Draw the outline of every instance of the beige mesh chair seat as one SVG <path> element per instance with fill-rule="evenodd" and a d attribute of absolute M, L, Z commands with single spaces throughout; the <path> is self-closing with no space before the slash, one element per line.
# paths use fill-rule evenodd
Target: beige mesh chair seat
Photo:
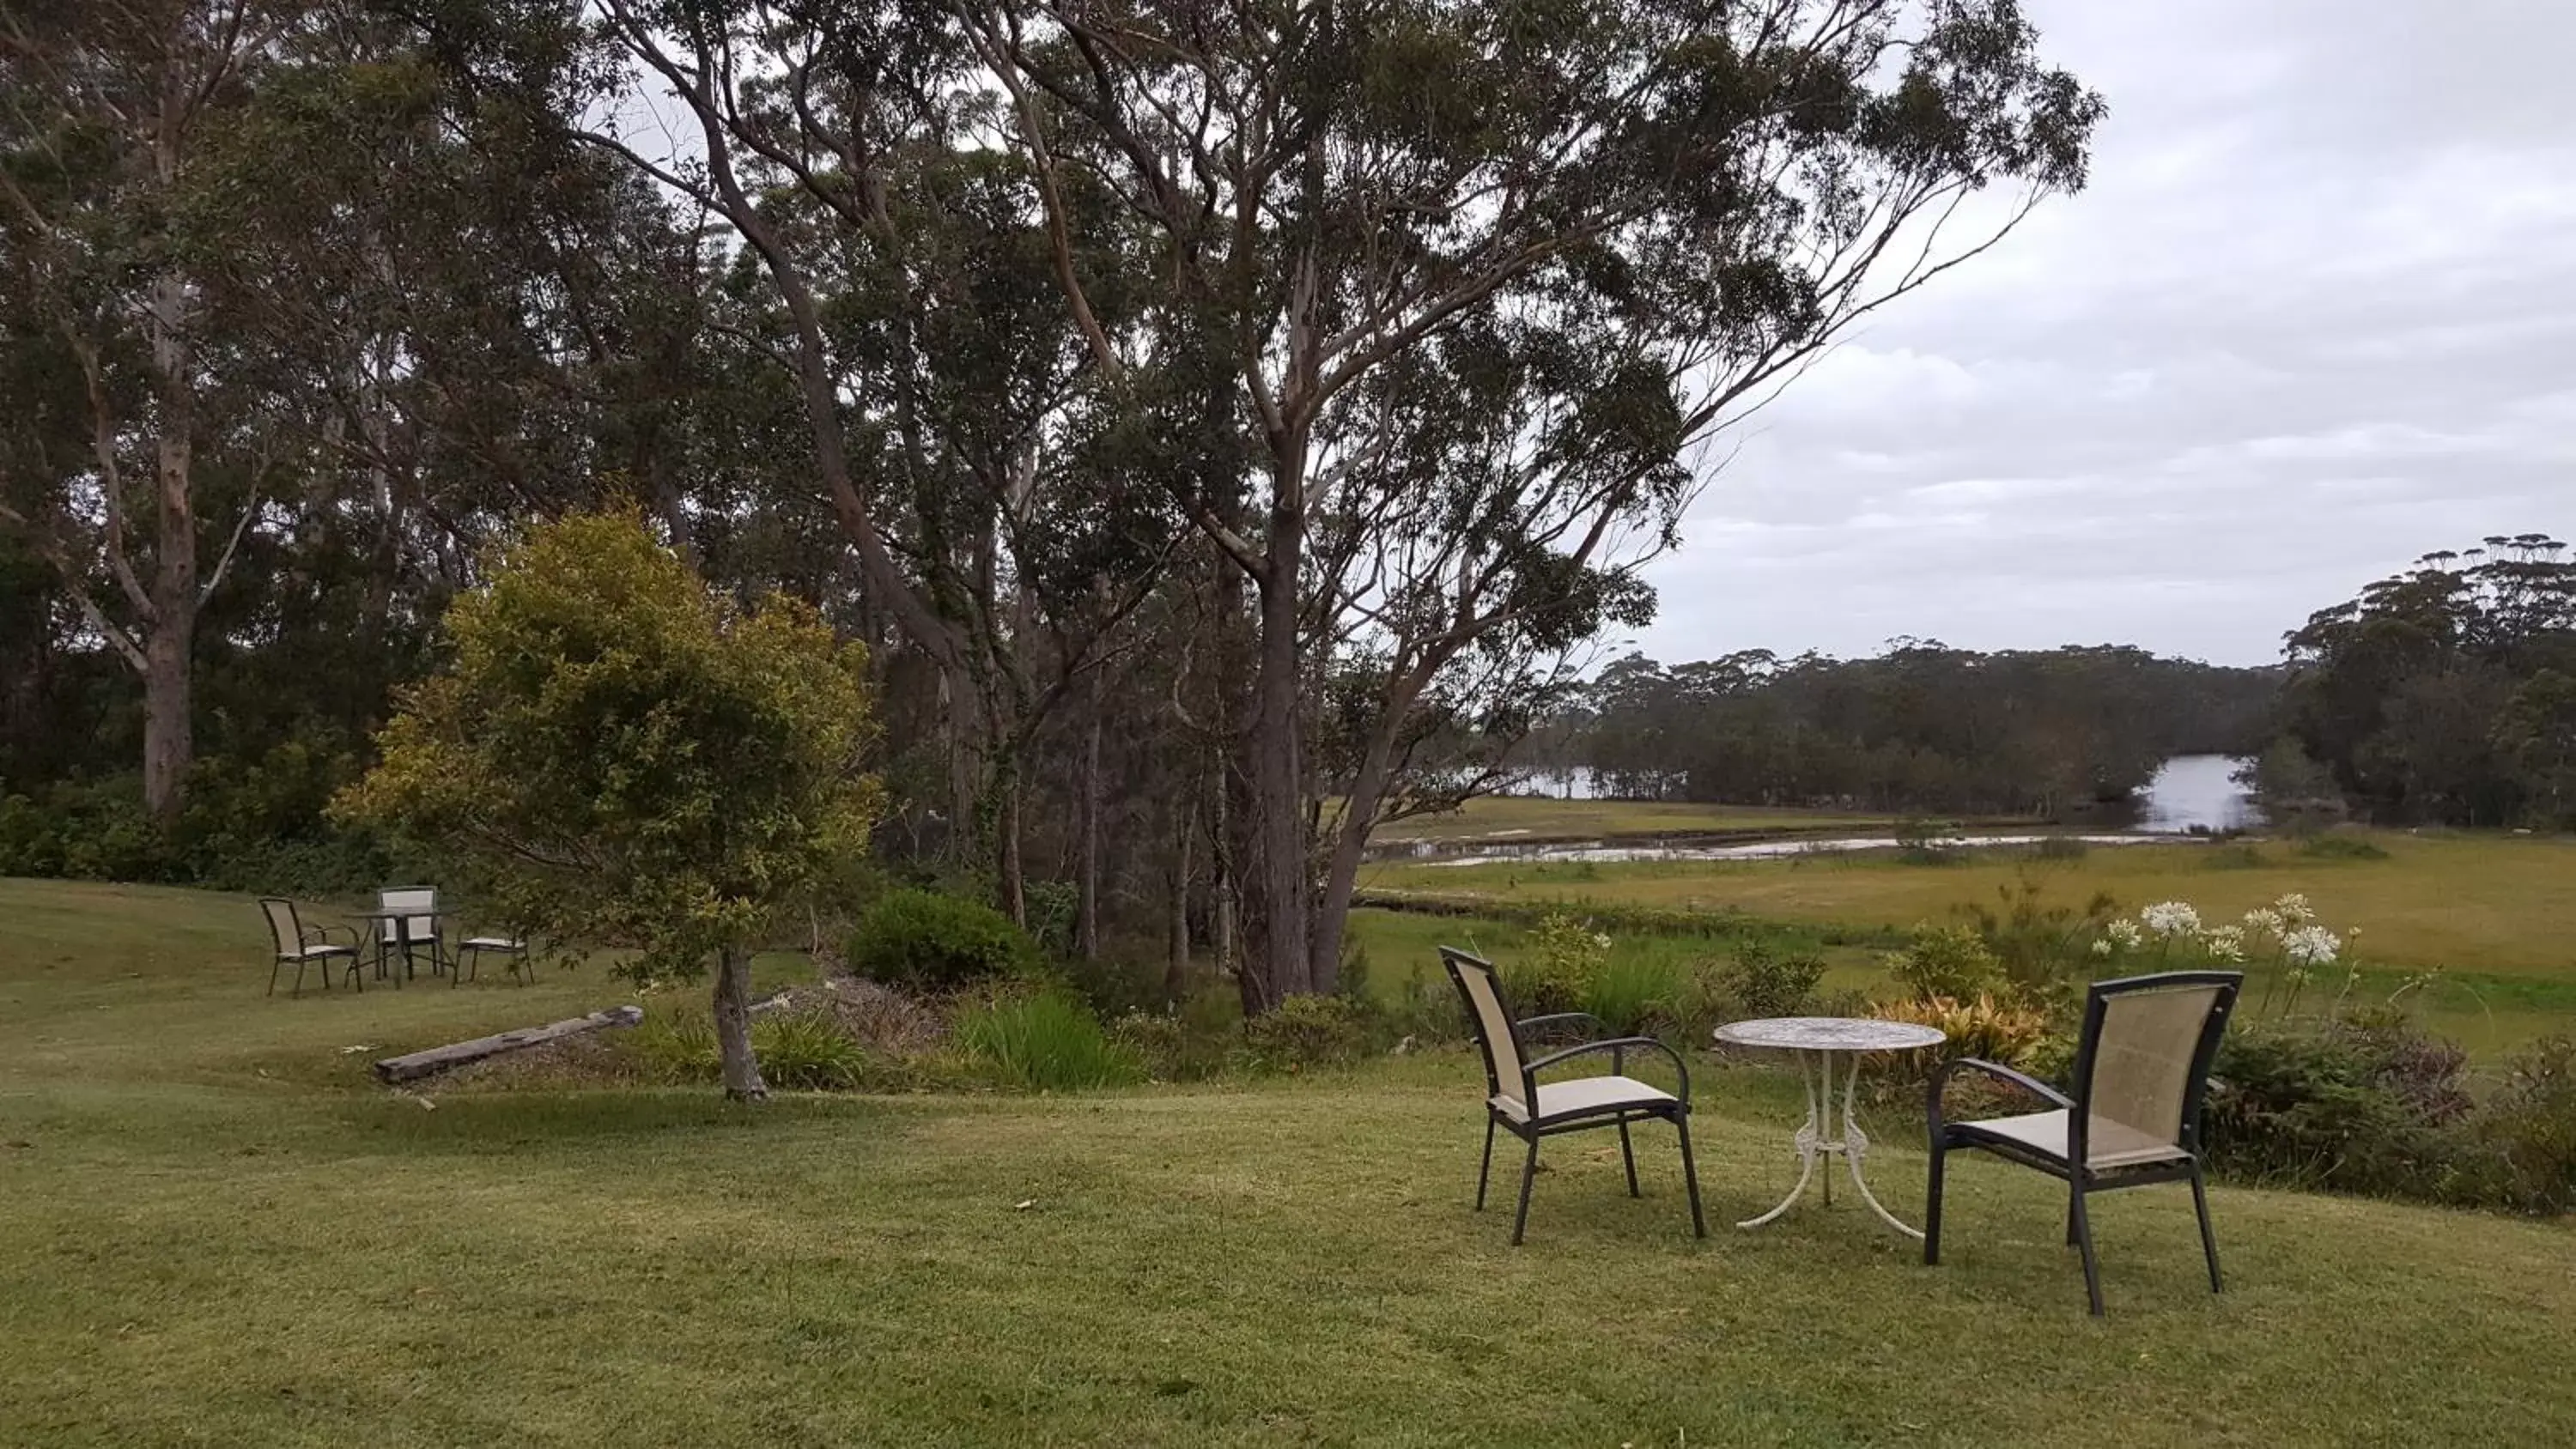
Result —
<path fill-rule="evenodd" d="M 1462 951 L 1441 947 L 1443 965 L 1458 990 L 1482 1052 L 1487 1079 L 1487 1120 L 1476 1202 L 1478 1212 L 1485 1208 L 1496 1129 L 1521 1137 L 1527 1148 L 1511 1243 L 1523 1242 L 1540 1137 L 1571 1131 L 1617 1127 L 1630 1196 L 1641 1197 L 1630 1131 L 1632 1121 L 1670 1121 L 1678 1131 L 1683 1174 L 1695 1235 L 1706 1236 L 1688 1130 L 1689 1092 L 1687 1066 L 1672 1048 L 1653 1037 L 1609 1037 L 1601 1021 L 1579 1012 L 1516 1020 L 1506 1006 L 1490 965 Z M 1673 1093 L 1625 1074 L 1630 1051 L 1661 1053 L 1674 1068 L 1678 1088 Z M 1611 1073 L 1540 1083 L 1537 1076 L 1565 1063 L 1606 1055 L 1610 1057 Z M 1597 1038 L 1534 1058 L 1527 1051 L 1546 1031 L 1585 1028 Z"/>
<path fill-rule="evenodd" d="M 306 968 L 319 965 L 324 989 L 330 988 L 332 963 L 346 960 L 349 984 L 362 991 L 356 933 L 347 927 L 303 926 L 292 901 L 280 898 L 262 898 L 259 902 L 272 933 L 275 954 L 266 994 L 273 995 L 278 973 L 285 964 L 294 963 L 298 969 L 289 995 L 298 997 Z M 349 931 L 350 941 L 345 945 L 331 942 L 329 932 L 334 929 Z"/>
<path fill-rule="evenodd" d="M 474 935 L 460 940 L 457 949 L 457 968 L 451 975 L 451 985 L 479 974 L 479 960 L 486 954 L 501 954 L 509 959 L 509 972 L 522 986 L 532 981 L 527 942 L 522 936 Z"/>
<path fill-rule="evenodd" d="M 1968 1057 L 1947 1064 L 1932 1079 L 1929 1103 L 1930 1154 L 1924 1262 L 1939 1262 L 1946 1155 L 1953 1150 L 1982 1150 L 2060 1178 L 2069 1184 L 2068 1244 L 2081 1250 L 2091 1312 L 2103 1313 L 2097 1260 L 2084 1201 L 2093 1192 L 2179 1181 L 2191 1184 L 2212 1292 L 2223 1286 L 2199 1153 L 2201 1107 L 2210 1068 L 2243 977 L 2237 972 L 2179 972 L 2096 983 L 2090 990 L 2078 1048 L 2071 1097 L 2008 1068 Z M 1944 1094 L 1951 1077 L 1971 1070 L 2014 1084 L 2056 1105 L 2053 1110 L 1971 1121 L 1944 1120 Z"/>

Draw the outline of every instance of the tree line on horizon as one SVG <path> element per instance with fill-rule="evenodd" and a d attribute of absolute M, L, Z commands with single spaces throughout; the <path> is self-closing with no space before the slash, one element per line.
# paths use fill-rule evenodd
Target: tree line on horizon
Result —
<path fill-rule="evenodd" d="M 1634 653 L 1604 668 L 1534 741 L 1537 771 L 1588 770 L 1593 792 L 1608 797 L 2068 819 L 2130 798 L 2171 755 L 2211 753 L 2248 758 L 2242 779 L 2282 821 L 2351 817 L 2395 825 L 2576 827 L 2576 558 L 2546 534 L 2491 536 L 2473 549 L 2432 553 L 2287 634 L 2281 664 L 2251 668 L 2214 666 L 2119 645 L 1981 652 L 1903 639 L 1878 656 L 1854 659 L 1754 651 L 1669 667 Z"/>

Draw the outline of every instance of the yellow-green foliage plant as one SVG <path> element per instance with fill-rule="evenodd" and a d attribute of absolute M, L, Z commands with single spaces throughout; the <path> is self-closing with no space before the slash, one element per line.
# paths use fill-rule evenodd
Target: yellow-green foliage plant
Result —
<path fill-rule="evenodd" d="M 636 946 L 625 968 L 640 977 L 694 979 L 714 965 L 713 1011 L 727 1096 L 753 1100 L 767 1095 L 749 1032 L 748 985 L 753 942 L 862 853 L 881 795 L 862 762 L 873 728 L 863 648 L 839 641 L 812 607 L 776 594 L 748 608 L 704 582 L 632 512 L 598 512 L 535 526 L 495 550 L 482 585 L 458 598 L 444 618 L 451 663 L 406 693 L 400 713 L 378 736 L 381 764 L 334 803 L 341 819 L 371 821 L 419 844 L 448 883 L 468 885 L 489 914 L 555 938 Z"/>

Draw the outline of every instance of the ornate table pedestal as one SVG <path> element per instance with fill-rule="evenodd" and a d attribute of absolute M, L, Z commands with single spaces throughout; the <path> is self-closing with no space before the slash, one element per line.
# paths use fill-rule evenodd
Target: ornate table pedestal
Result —
<path fill-rule="evenodd" d="M 1916 1049 L 1940 1044 L 1947 1035 L 1934 1027 L 1864 1018 L 1786 1017 L 1741 1021 L 1718 1028 L 1713 1035 L 1723 1045 L 1796 1052 L 1806 1091 L 1806 1119 L 1793 1136 L 1793 1147 L 1801 1163 L 1797 1183 L 1776 1207 L 1737 1226 L 1750 1230 L 1780 1218 L 1802 1197 L 1817 1174 L 1818 1162 L 1839 1153 L 1861 1198 L 1878 1217 L 1900 1232 L 1919 1240 L 1924 1234 L 1900 1221 L 1880 1203 L 1865 1180 L 1863 1166 L 1869 1143 L 1854 1115 L 1861 1053 Z M 1833 1135 L 1835 1055 L 1851 1054 L 1845 1073 L 1839 1132 Z M 1822 1177 L 1825 1201 L 1830 1205 L 1833 1173 L 1829 1166 Z"/>

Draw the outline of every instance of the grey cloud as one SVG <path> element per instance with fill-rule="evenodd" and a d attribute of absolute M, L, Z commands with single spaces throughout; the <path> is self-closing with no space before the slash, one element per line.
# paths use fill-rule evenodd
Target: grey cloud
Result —
<path fill-rule="evenodd" d="M 2576 40 L 2576 6 L 2469 3 L 2114 4 L 2058 0 L 2035 8 L 2052 52 L 2111 99 L 2090 190 L 2046 209 L 2002 248 L 1876 319 L 1748 424 L 1686 526 L 1684 548 L 1650 568 L 1665 605 L 1640 645 L 1670 660 L 1747 647 L 1863 652 L 1900 633 L 1988 648 L 2116 641 L 2238 663 L 2275 658 L 2281 632 L 2422 552 L 2505 530 L 2576 531 L 2576 132 L 2560 71 Z"/>

